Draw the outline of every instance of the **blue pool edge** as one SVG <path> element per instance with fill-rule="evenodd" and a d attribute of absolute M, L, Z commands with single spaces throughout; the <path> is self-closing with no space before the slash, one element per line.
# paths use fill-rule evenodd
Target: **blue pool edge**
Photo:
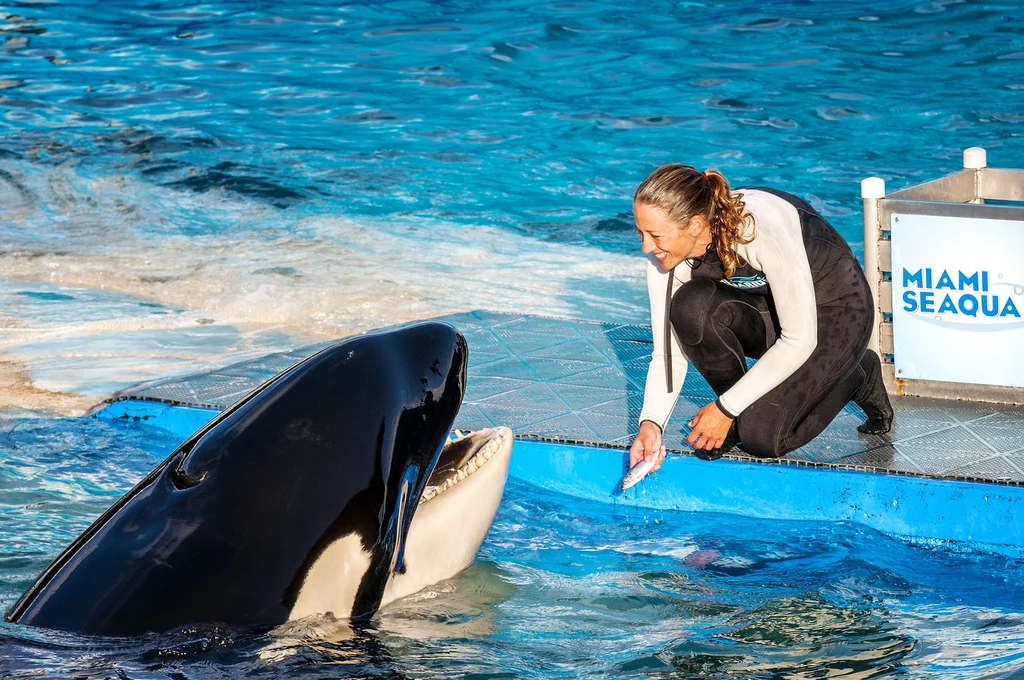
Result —
<path fill-rule="evenodd" d="M 597 502 L 625 504 L 630 507 L 690 512 L 716 512 L 761 519 L 851 522 L 928 547 L 997 553 L 1017 559 L 1024 558 L 1024 487 L 983 482 L 940 479 L 872 471 L 757 463 L 726 459 L 710 462 L 684 455 L 670 455 L 659 471 L 625 493 L 616 493 L 627 463 L 627 451 L 620 449 L 517 438 L 508 474 L 517 479 L 552 492 Z M 102 420 L 137 422 L 166 431 L 184 440 L 221 412 L 215 409 L 130 399 L 110 403 L 92 415 Z"/>

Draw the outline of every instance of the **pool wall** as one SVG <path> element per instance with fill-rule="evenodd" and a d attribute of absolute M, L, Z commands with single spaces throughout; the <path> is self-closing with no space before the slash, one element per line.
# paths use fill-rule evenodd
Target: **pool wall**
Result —
<path fill-rule="evenodd" d="M 628 454 L 625 450 L 526 440 L 519 439 L 515 447 L 509 474 L 545 489 L 590 500 L 622 503 L 641 508 L 699 512 L 720 512 L 755 518 L 854 522 L 894 536 L 916 540 L 933 547 L 948 543 L 945 548 L 992 551 L 1014 557 L 1024 556 L 1024 517 L 1024 487 L 961 481 L 885 473 L 721 459 L 710 463 L 687 455 L 669 456 L 660 470 L 620 496 L 614 495 L 628 465 Z"/>

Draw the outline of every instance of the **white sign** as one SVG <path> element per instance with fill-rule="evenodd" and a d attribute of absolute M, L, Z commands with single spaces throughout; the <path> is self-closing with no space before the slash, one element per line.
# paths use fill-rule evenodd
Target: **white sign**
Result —
<path fill-rule="evenodd" d="M 933 380 L 977 384 L 1024 387 L 1024 221 L 893 214 L 891 223 L 894 359 L 897 378 Z"/>

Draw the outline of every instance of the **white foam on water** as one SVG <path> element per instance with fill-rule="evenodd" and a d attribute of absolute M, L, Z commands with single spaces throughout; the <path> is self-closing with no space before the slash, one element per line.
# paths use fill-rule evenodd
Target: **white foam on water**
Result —
<path fill-rule="evenodd" d="M 647 321 L 642 259 L 579 246 L 539 241 L 495 226 L 454 224 L 430 218 L 373 219 L 282 211 L 215 192 L 197 196 L 122 177 L 83 178 L 64 166 L 43 172 L 31 166 L 20 180 L 36 196 L 33 208 L 21 207 L 7 231 L 15 235 L 0 254 L 1 356 L 23 368 L 37 391 L 95 395 L 95 399 L 140 381 L 198 371 L 271 352 L 413 320 L 476 309 L 642 323 Z M 27 391 L 13 405 L 33 409 L 33 396 Z"/>

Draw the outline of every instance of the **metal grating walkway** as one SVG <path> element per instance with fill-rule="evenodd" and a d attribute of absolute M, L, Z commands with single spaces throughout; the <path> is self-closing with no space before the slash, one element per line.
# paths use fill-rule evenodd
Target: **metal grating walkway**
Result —
<path fill-rule="evenodd" d="M 470 347 L 468 388 L 455 427 L 463 430 L 499 425 L 509 426 L 520 437 L 627 448 L 635 435 L 651 348 L 650 327 L 477 311 L 440 317 L 463 332 Z M 855 429 L 864 417 L 852 404 L 814 442 L 770 464 L 802 464 L 1024 485 L 1024 408 L 993 404 L 900 397 L 892 399 L 896 414 L 894 430 L 887 437 L 861 436 Z M 286 368 L 330 343 L 325 343 L 182 378 L 147 383 L 119 394 L 116 399 L 141 399 L 222 409 Z M 670 450 L 687 453 L 685 424 L 696 410 L 715 398 L 712 391 L 695 370 L 690 370 L 663 440 Z M 757 460 L 736 454 L 738 459 Z"/>

